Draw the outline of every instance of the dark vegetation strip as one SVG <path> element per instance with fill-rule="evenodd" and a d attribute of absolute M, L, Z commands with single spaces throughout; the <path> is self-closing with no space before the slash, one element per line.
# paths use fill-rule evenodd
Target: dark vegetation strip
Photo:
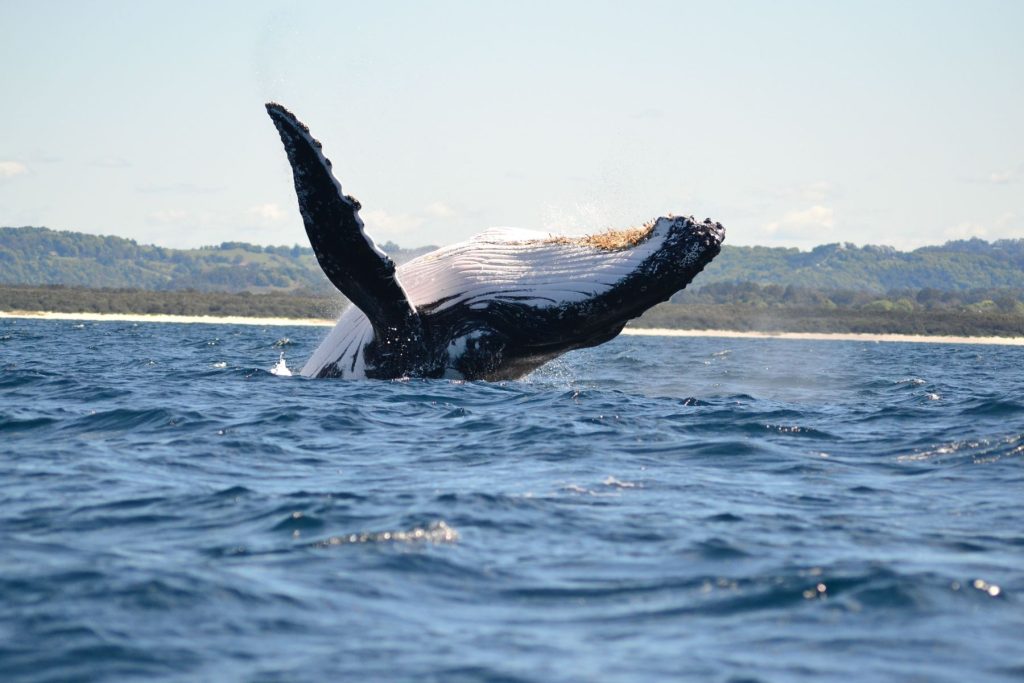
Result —
<path fill-rule="evenodd" d="M 1024 288 L 1002 287 L 998 288 L 982 287 L 959 289 L 938 289 L 929 287 L 918 289 L 903 288 L 890 290 L 883 294 L 877 291 L 833 288 L 817 288 L 795 285 L 714 282 L 699 284 L 694 288 L 681 291 L 672 298 L 674 303 L 715 304 L 744 304 L 756 307 L 808 307 L 858 309 L 906 312 L 943 309 L 1024 314 Z"/>
<path fill-rule="evenodd" d="M 1024 337 L 1024 316 L 993 311 L 943 309 L 910 311 L 875 309 L 827 308 L 808 306 L 774 307 L 757 307 L 746 304 L 661 304 L 632 324 L 637 327 L 660 327 L 674 329 L 706 329 L 766 332 L 801 332 L 895 334 Z"/>
<path fill-rule="evenodd" d="M 42 311 L 72 313 L 88 313 L 157 314 L 195 316 L 222 316 L 308 318 L 335 318 L 347 303 L 340 295 L 332 297 L 288 294 L 275 292 L 258 294 L 190 291 L 151 291 L 135 289 L 93 289 L 58 286 L 0 286 L 0 311 Z"/>
<path fill-rule="evenodd" d="M 850 298 L 845 294 L 791 289 L 741 285 L 727 297 L 725 288 L 710 292 L 686 292 L 692 303 L 672 303 L 659 305 L 631 324 L 638 327 L 776 332 L 885 333 L 966 336 L 1024 336 L 1024 304 L 1006 292 L 982 290 L 952 294 L 931 291 L 897 292 L 891 298 L 862 292 Z M 323 296 L 276 293 L 257 294 L 186 291 L 151 291 L 136 289 L 90 289 L 59 286 L 0 286 L 0 311 L 46 311 L 72 313 L 115 313 L 335 319 L 346 304 L 341 295 Z M 982 298 L 986 291 L 997 298 Z"/>

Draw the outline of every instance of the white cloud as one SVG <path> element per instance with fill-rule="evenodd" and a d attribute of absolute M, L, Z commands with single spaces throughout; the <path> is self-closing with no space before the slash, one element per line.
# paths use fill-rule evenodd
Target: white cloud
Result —
<path fill-rule="evenodd" d="M 148 216 L 151 222 L 159 224 L 178 224 L 184 222 L 189 216 L 188 212 L 183 209 L 163 209 L 151 212 Z"/>
<path fill-rule="evenodd" d="M 993 170 L 987 175 L 973 178 L 970 182 L 979 182 L 984 184 L 1001 185 L 1014 184 L 1020 181 L 1024 173 L 1024 163 L 1023 163 L 999 169 Z"/>
<path fill-rule="evenodd" d="M 1024 226 L 1024 220 L 1021 215 L 1016 212 L 1011 211 L 1001 214 L 995 221 L 995 227 L 1001 231 L 1008 231 L 1021 230 L 1021 226 Z"/>
<path fill-rule="evenodd" d="M 990 241 L 1001 239 L 1017 239 L 1024 238 L 1024 217 L 1016 212 L 1005 212 L 989 223 L 965 222 L 946 228 L 943 232 L 944 238 L 948 240 L 980 238 Z"/>
<path fill-rule="evenodd" d="M 11 178 L 15 176 L 27 173 L 28 169 L 24 164 L 14 161 L 0 161 L 0 178 Z"/>
<path fill-rule="evenodd" d="M 826 181 L 818 181 L 809 184 L 799 189 L 799 194 L 805 201 L 819 203 L 823 201 L 832 195 L 834 191 L 832 184 Z"/>
<path fill-rule="evenodd" d="M 456 215 L 455 210 L 444 202 L 436 201 L 425 207 L 425 212 L 432 217 L 441 218 L 450 218 Z"/>
<path fill-rule="evenodd" d="M 386 240 L 391 239 L 397 239 L 437 219 L 450 219 L 455 217 L 459 214 L 449 205 L 440 201 L 436 201 L 415 212 L 393 213 L 379 209 L 363 210 L 359 213 L 371 234 Z"/>
<path fill-rule="evenodd" d="M 146 222 L 149 227 L 139 231 L 134 237 L 142 242 L 177 248 L 188 248 L 239 239 L 237 228 L 227 223 L 225 215 L 208 210 L 171 207 L 151 211 L 146 216 Z"/>
<path fill-rule="evenodd" d="M 943 234 L 945 238 L 953 240 L 960 239 L 968 239 L 976 237 L 981 238 L 985 238 L 989 232 L 986 226 L 973 222 L 964 222 L 954 226 L 950 227 L 944 230 Z"/>
<path fill-rule="evenodd" d="M 993 171 L 988 174 L 988 181 L 994 185 L 1008 185 L 1012 182 L 1016 182 L 1020 177 L 1021 166 L 1016 167 L 1018 168 L 1010 168 L 1000 171 Z"/>
<path fill-rule="evenodd" d="M 275 203 L 267 203 L 254 206 L 248 209 L 248 214 L 256 217 L 261 221 L 265 223 L 278 223 L 283 221 L 288 218 L 288 213 L 279 205 Z"/>
<path fill-rule="evenodd" d="M 413 230 L 421 226 L 424 221 L 422 216 L 407 213 L 393 214 L 383 210 L 363 210 L 361 215 L 369 231 L 373 234 L 379 233 L 387 239 Z"/>
<path fill-rule="evenodd" d="M 829 232 L 835 225 L 835 217 L 833 208 L 816 205 L 807 209 L 790 211 L 779 220 L 764 225 L 764 230 L 768 235 L 779 236 L 821 237 L 823 232 Z"/>

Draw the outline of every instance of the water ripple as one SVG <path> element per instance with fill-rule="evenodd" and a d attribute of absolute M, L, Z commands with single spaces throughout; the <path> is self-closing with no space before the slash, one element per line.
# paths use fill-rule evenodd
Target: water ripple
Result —
<path fill-rule="evenodd" d="M 1020 596 L 1024 595 L 1022 486 L 1024 349 L 964 350 L 951 346 L 749 340 L 629 338 L 570 354 L 519 382 L 341 382 L 279 377 L 270 372 L 283 350 L 293 367 L 315 347 L 323 330 L 219 326 L 84 323 L 0 320 L 0 422 L 3 513 L 0 517 L 0 670 L 5 681 L 108 680 L 608 680 L 1003 680 L 1019 670 Z"/>

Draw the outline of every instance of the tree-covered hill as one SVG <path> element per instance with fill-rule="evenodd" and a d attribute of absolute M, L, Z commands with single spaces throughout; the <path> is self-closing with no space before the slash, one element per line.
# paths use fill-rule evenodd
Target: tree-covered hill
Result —
<path fill-rule="evenodd" d="M 904 253 L 891 247 L 868 245 L 861 248 L 851 244 L 826 244 L 805 253 L 795 248 L 745 247 L 724 247 L 720 256 L 708 266 L 697 282 L 700 287 L 719 282 L 732 283 L 751 282 L 763 285 L 773 284 L 811 288 L 883 292 L 901 289 L 915 290 L 928 288 L 949 291 L 983 288 L 1024 288 L 1024 239 L 1001 240 L 990 243 L 979 239 L 948 241 L 945 245 L 924 247 Z"/>
<path fill-rule="evenodd" d="M 219 245 L 185 250 L 138 244 L 133 240 L 112 236 L 101 236 L 31 227 L 0 228 L 0 284 L 33 285 L 63 285 L 96 288 L 130 288 L 162 291 L 189 289 L 214 292 L 255 292 L 290 291 L 327 294 L 335 291 L 316 263 L 312 250 L 307 247 L 261 246 L 238 242 L 226 242 Z M 406 250 L 389 243 L 383 246 L 399 264 L 433 248 Z"/>
<path fill-rule="evenodd" d="M 0 229 L 0 284 L 45 285 L 171 290 L 332 293 L 333 288 L 320 271 L 309 247 L 261 246 L 238 242 L 185 250 L 138 244 L 128 239 L 30 227 Z M 983 289 L 1024 289 L 1024 240 L 1001 240 L 990 243 L 976 238 L 902 252 L 890 247 L 828 244 L 806 252 L 791 248 L 725 246 L 721 254 L 693 284 L 697 290 L 710 285 L 748 283 L 818 289 L 884 293 L 897 290 L 961 291 Z M 399 264 L 433 248 L 406 249 L 390 243 L 383 247 Z"/>

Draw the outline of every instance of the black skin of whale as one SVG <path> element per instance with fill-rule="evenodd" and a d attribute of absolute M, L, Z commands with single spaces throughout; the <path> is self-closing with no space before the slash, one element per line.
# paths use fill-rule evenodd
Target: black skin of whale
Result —
<path fill-rule="evenodd" d="M 364 352 L 367 378 L 389 379 L 408 377 L 439 378 L 450 364 L 446 351 L 452 340 L 476 332 L 474 342 L 456 362 L 456 370 L 466 379 L 502 380 L 518 378 L 566 351 L 595 346 L 615 338 L 627 322 L 685 287 L 719 252 L 724 228 L 709 219 L 700 224 L 691 217 L 676 217 L 664 245 L 612 288 L 587 300 L 542 308 L 523 303 L 495 300 L 483 309 L 457 304 L 437 311 L 444 300 L 413 306 L 398 283 L 395 264 L 368 243 L 358 216 L 360 202 L 342 193 L 318 141 L 312 138 L 307 127 L 282 105 L 270 102 L 265 106 L 279 133 L 291 165 L 299 206 L 308 238 L 322 270 L 339 291 L 368 317 L 375 336 Z M 332 363 L 319 370 L 318 377 L 338 376 L 342 371 Z"/>

